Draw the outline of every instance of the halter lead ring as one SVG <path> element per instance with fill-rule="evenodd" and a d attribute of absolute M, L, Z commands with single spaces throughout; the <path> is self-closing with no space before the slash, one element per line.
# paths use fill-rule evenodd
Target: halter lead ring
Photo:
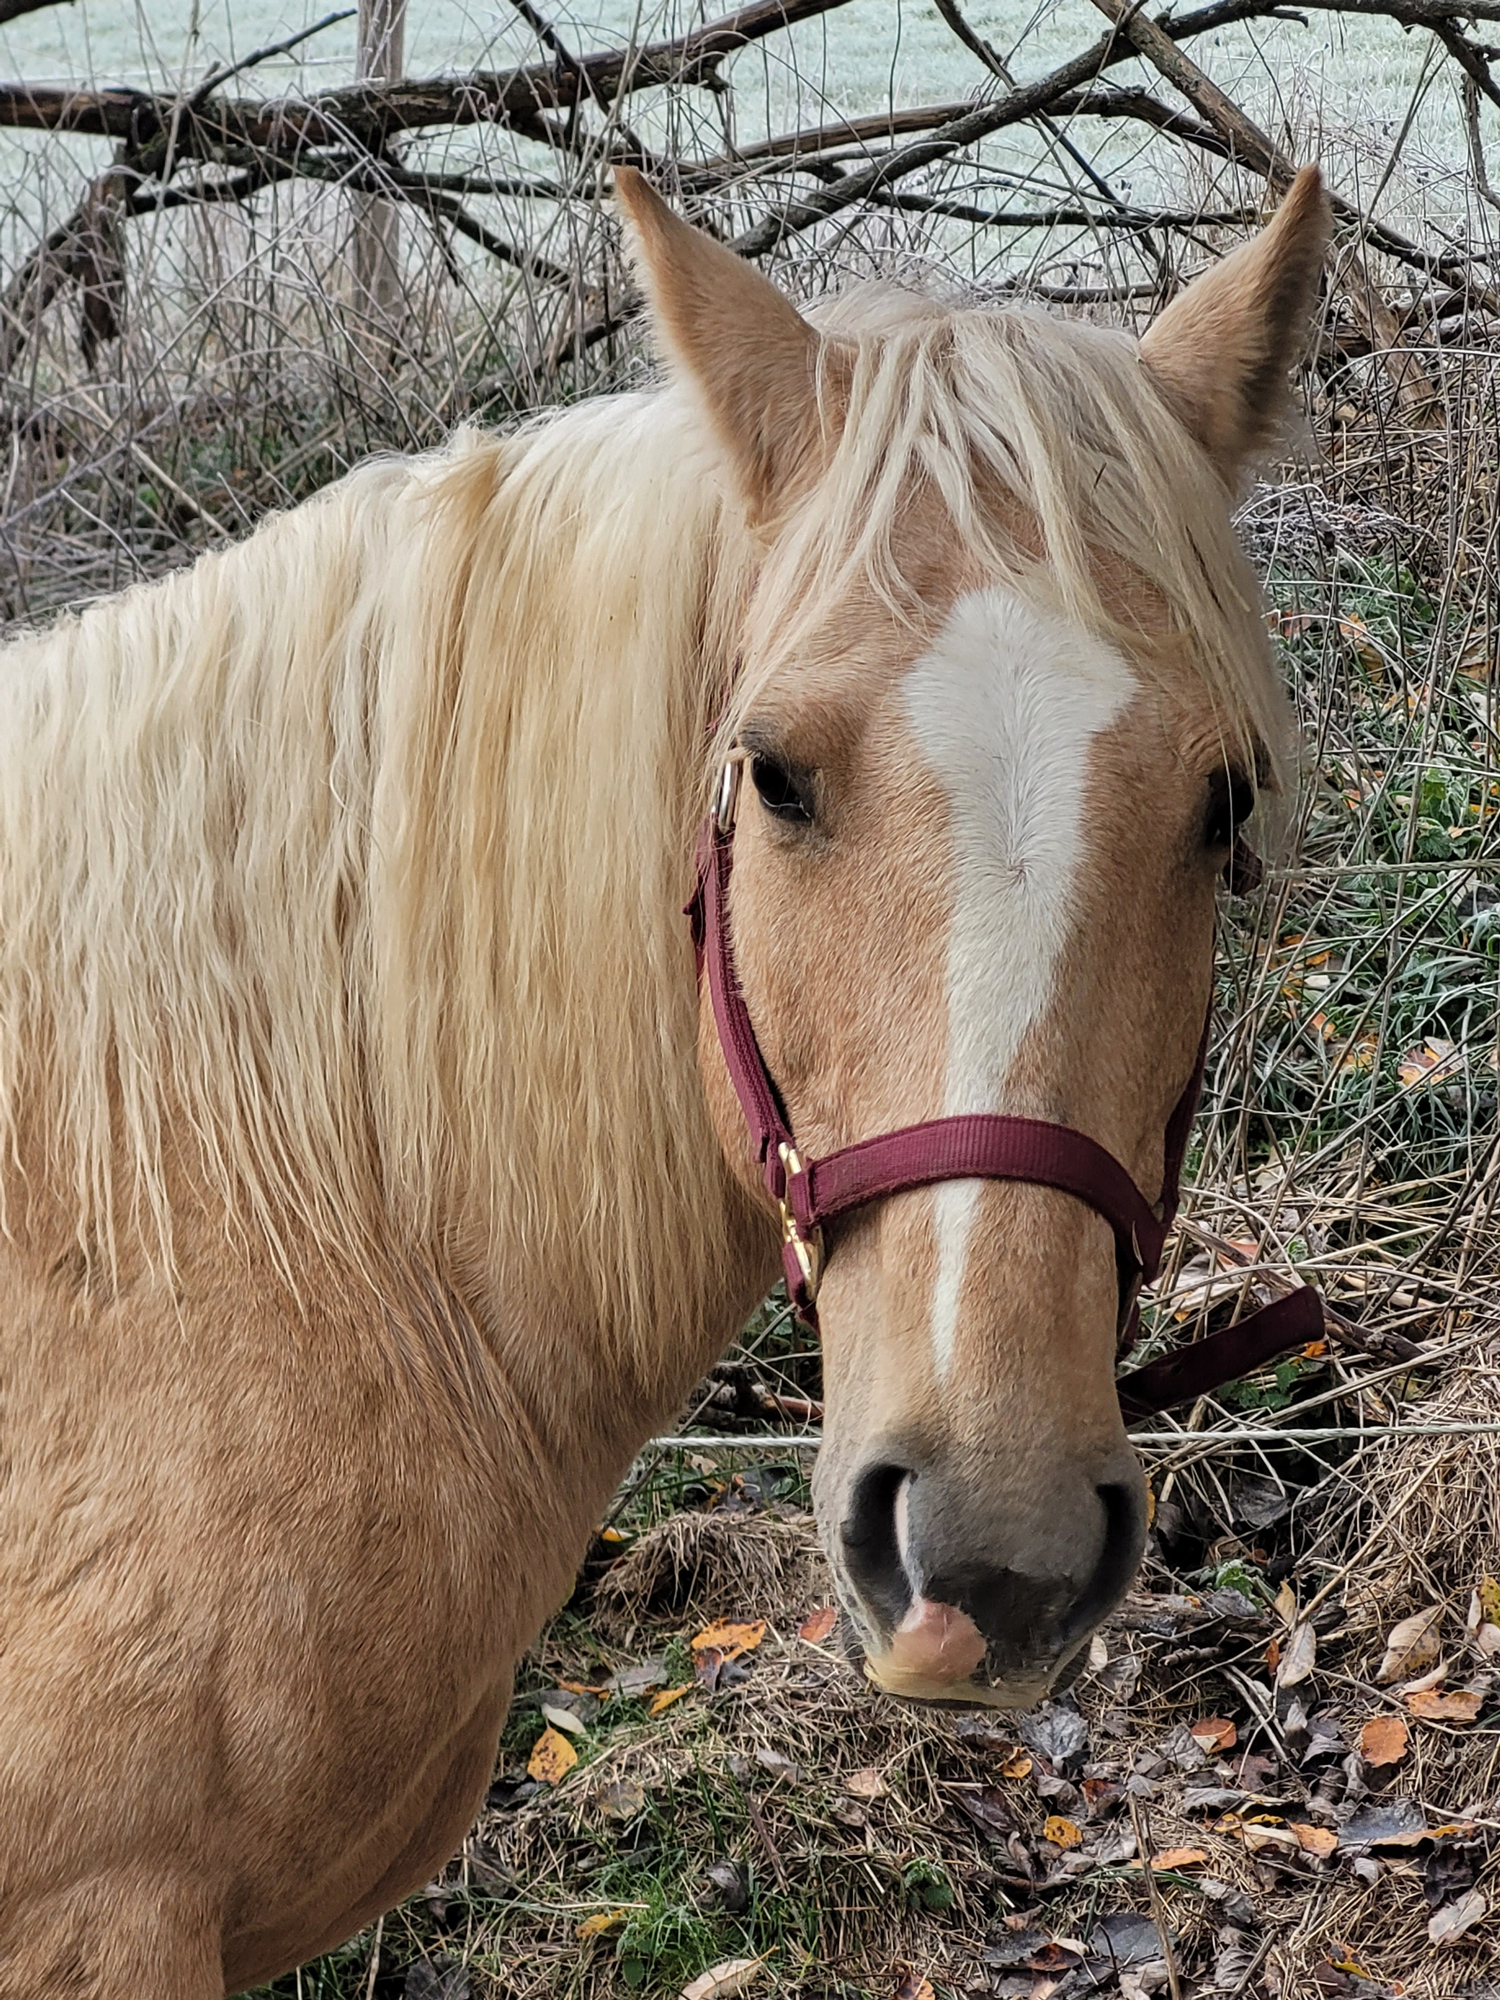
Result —
<path fill-rule="evenodd" d="M 783 1266 L 790 1298 L 800 1318 L 816 1332 L 816 1297 L 828 1256 L 824 1226 L 858 1208 L 911 1189 L 955 1179 L 1001 1179 L 1048 1186 L 1070 1194 L 1101 1217 L 1113 1231 L 1120 1291 L 1116 1352 L 1123 1359 L 1138 1335 L 1138 1293 L 1155 1279 L 1179 1201 L 1181 1170 L 1201 1088 L 1210 1021 L 1206 1019 L 1194 1069 L 1166 1124 L 1162 1196 L 1150 1204 L 1124 1166 L 1094 1139 L 1070 1126 L 1016 1116 L 984 1114 L 939 1118 L 877 1136 L 809 1161 L 799 1152 L 783 1102 L 760 1049 L 734 965 L 728 906 L 734 832 L 746 757 L 735 752 L 721 770 L 713 808 L 699 830 L 696 891 L 687 906 L 701 977 L 705 967 L 721 1050 L 781 1221 Z M 1317 1292 L 1306 1285 L 1230 1327 L 1118 1379 L 1120 1402 L 1130 1413 L 1155 1413 L 1210 1392 L 1324 1333 L 1323 1309 Z M 1227 870 L 1232 890 L 1258 879 L 1259 863 L 1237 840 Z"/>

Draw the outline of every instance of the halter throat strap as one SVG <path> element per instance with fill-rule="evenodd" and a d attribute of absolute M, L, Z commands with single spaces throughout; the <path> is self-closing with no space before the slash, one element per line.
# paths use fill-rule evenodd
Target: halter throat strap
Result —
<path fill-rule="evenodd" d="M 954 1179 L 997 1179 L 1052 1187 L 1068 1194 L 1102 1217 L 1113 1233 L 1120 1288 L 1118 1354 L 1128 1354 L 1138 1331 L 1138 1293 L 1155 1279 L 1179 1202 L 1181 1170 L 1202 1084 L 1210 1028 L 1206 1019 L 1194 1067 L 1165 1127 L 1163 1188 L 1157 1202 L 1149 1203 L 1126 1168 L 1100 1143 L 1073 1127 L 1010 1115 L 976 1114 L 934 1119 L 867 1139 L 815 1159 L 802 1158 L 784 1104 L 759 1046 L 734 963 L 728 903 L 741 766 L 737 759 L 725 767 L 716 805 L 699 832 L 696 892 L 687 907 L 701 976 L 706 969 L 712 1008 L 726 1068 L 753 1140 L 766 1186 L 781 1215 L 783 1265 L 790 1299 L 803 1321 L 816 1331 L 816 1297 L 827 1253 L 826 1227 L 852 1211 L 909 1190 Z M 1323 1334 L 1321 1300 L 1306 1286 L 1228 1328 L 1118 1380 L 1121 1406 L 1132 1415 L 1160 1411 L 1208 1392 Z M 1237 845 L 1230 873 L 1242 881 L 1254 865 L 1254 857 Z"/>

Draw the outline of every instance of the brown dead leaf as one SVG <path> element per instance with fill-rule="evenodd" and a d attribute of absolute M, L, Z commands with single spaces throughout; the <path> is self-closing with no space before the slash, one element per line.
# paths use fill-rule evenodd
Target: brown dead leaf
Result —
<path fill-rule="evenodd" d="M 1479 1602 L 1482 1619 L 1494 1625 L 1500 1626 L 1500 1582 L 1487 1575 L 1482 1577 L 1476 1592 Z"/>
<path fill-rule="evenodd" d="M 1226 1751 L 1235 1747 L 1237 1740 L 1237 1729 L 1233 1721 L 1217 1717 L 1207 1717 L 1189 1724 L 1190 1734 L 1199 1746 L 1211 1754 Z"/>
<path fill-rule="evenodd" d="M 593 1696 L 603 1700 L 608 1698 L 612 1690 L 608 1684 L 586 1684 L 560 1678 L 556 1684 L 559 1689 L 580 1696 Z"/>
<path fill-rule="evenodd" d="M 764 1958 L 736 1958 L 722 1961 L 707 1970 L 683 1989 L 680 2000 L 729 2000 L 746 1991 L 759 1975 L 764 1963 Z"/>
<path fill-rule="evenodd" d="M 1205 1865 L 1211 1860 L 1208 1851 L 1199 1848 L 1183 1847 L 1167 1849 L 1153 1856 L 1150 1865 L 1154 1871 L 1180 1871 Z"/>
<path fill-rule="evenodd" d="M 1376 1768 L 1392 1766 L 1402 1761 L 1409 1747 L 1409 1732 L 1406 1722 L 1398 1715 L 1382 1714 L 1372 1718 L 1363 1726 L 1360 1736 L 1360 1751 L 1366 1762 Z"/>
<path fill-rule="evenodd" d="M 684 1695 L 691 1691 L 692 1683 L 662 1690 L 655 1694 L 649 1703 L 648 1712 L 652 1718 L 662 1714 Z"/>
<path fill-rule="evenodd" d="M 710 1649 L 718 1651 L 727 1659 L 736 1659 L 760 1646 L 767 1629 L 765 1620 L 741 1623 L 725 1621 L 710 1624 L 690 1640 L 690 1648 L 694 1653 Z"/>
<path fill-rule="evenodd" d="M 894 2000 L 935 2000 L 934 1991 L 929 1979 L 913 1971 L 906 1974 L 895 1989 Z"/>
<path fill-rule="evenodd" d="M 799 1636 L 808 1643 L 820 1644 L 830 1636 L 837 1622 L 838 1613 L 835 1605 L 827 1605 L 809 1614 L 799 1626 Z"/>
<path fill-rule="evenodd" d="M 1283 1580 L 1277 1592 L 1274 1602 L 1274 1607 L 1277 1617 L 1284 1626 L 1291 1627 L 1297 1620 L 1297 1599 L 1289 1581 Z"/>
<path fill-rule="evenodd" d="M 1081 1845 L 1083 1841 L 1083 1833 L 1073 1821 L 1061 1815 L 1048 1815 L 1043 1826 L 1043 1837 L 1051 1844 L 1065 1851 L 1070 1850 Z"/>
<path fill-rule="evenodd" d="M 597 1795 L 597 1803 L 605 1816 L 622 1824 L 628 1823 L 646 1810 L 647 1794 L 638 1782 L 629 1778 L 622 1778 L 604 1785 Z"/>
<path fill-rule="evenodd" d="M 1445 1693 L 1434 1690 L 1422 1690 L 1406 1696 L 1408 1710 L 1421 1720 L 1444 1721 L 1461 1725 L 1472 1723 L 1476 1719 L 1482 1704 L 1481 1694 L 1465 1691 Z"/>
<path fill-rule="evenodd" d="M 537 1740 L 531 1752 L 527 1766 L 528 1776 L 535 1781 L 551 1785 L 558 1785 L 578 1761 L 578 1753 L 567 1737 L 549 1725 Z"/>
<path fill-rule="evenodd" d="M 1442 1605 L 1432 1605 L 1397 1624 L 1387 1636 L 1385 1653 L 1376 1675 L 1377 1682 L 1383 1684 L 1414 1677 L 1432 1665 L 1438 1657 L 1443 1609 Z"/>
<path fill-rule="evenodd" d="M 872 1766 L 851 1772 L 845 1781 L 847 1790 L 854 1796 L 865 1799 L 872 1799 L 886 1795 L 888 1787 L 881 1772 Z"/>
<path fill-rule="evenodd" d="M 597 1913 L 584 1920 L 576 1929 L 575 1936 L 581 1941 L 604 1935 L 623 1927 L 630 1914 L 629 1908 L 620 1908 L 610 1911 Z"/>
<path fill-rule="evenodd" d="M 1398 1074 L 1404 1087 L 1408 1089 L 1431 1086 L 1453 1080 L 1462 1070 L 1464 1063 L 1463 1051 L 1451 1041 L 1437 1037 L 1430 1037 L 1421 1046 L 1407 1051 L 1398 1062 Z"/>
<path fill-rule="evenodd" d="M 1429 1921 L 1428 1936 L 1434 1945 L 1444 1945 L 1456 1942 L 1488 1913 L 1487 1899 L 1479 1889 L 1473 1888 L 1457 1900 L 1438 1910 Z"/>
<path fill-rule="evenodd" d="M 1007 1779 L 1020 1780 L 1030 1775 L 1034 1767 L 1033 1759 L 1023 1750 L 1018 1748 L 1001 1763 L 1001 1775 Z"/>
<path fill-rule="evenodd" d="M 1304 1620 L 1293 1627 L 1281 1655 L 1276 1671 L 1276 1684 L 1279 1689 L 1295 1686 L 1308 1678 L 1314 1670 L 1316 1662 L 1317 1639 L 1313 1624 Z"/>
<path fill-rule="evenodd" d="M 1316 1856 L 1332 1854 L 1338 1846 L 1338 1836 L 1335 1831 L 1308 1823 L 1290 1822 L 1290 1831 L 1295 1835 L 1302 1850 Z"/>

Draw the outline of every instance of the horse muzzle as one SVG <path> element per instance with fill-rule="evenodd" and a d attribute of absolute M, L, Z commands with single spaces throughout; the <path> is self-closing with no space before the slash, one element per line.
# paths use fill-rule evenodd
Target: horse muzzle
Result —
<path fill-rule="evenodd" d="M 1095 1468 L 1061 1466 L 1045 1491 L 1019 1497 L 940 1460 L 912 1463 L 915 1453 L 884 1455 L 854 1478 L 841 1517 L 835 1561 L 864 1650 L 867 1676 L 884 1691 L 913 1700 L 1022 1709 L 1034 1706 L 1072 1677 L 1092 1631 L 1123 1597 L 1143 1553 L 1146 1529 L 1145 1484 L 1133 1453 L 1125 1448 Z"/>

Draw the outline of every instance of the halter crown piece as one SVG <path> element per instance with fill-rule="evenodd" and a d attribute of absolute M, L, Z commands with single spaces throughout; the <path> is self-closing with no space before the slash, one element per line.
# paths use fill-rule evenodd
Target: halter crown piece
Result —
<path fill-rule="evenodd" d="M 699 830 L 696 891 L 687 906 L 701 978 L 706 965 L 713 1013 L 728 1074 L 756 1145 L 767 1188 L 780 1209 L 787 1292 L 800 1318 L 816 1332 L 816 1298 L 827 1254 L 825 1227 L 853 1210 L 917 1187 L 968 1177 L 1019 1181 L 1061 1189 L 1102 1217 L 1114 1235 L 1120 1294 L 1116 1358 L 1127 1356 L 1138 1334 L 1138 1292 L 1155 1279 L 1178 1205 L 1181 1168 L 1201 1089 L 1209 1029 L 1206 1019 L 1195 1067 L 1165 1127 L 1163 1186 L 1157 1203 L 1148 1202 L 1125 1167 L 1096 1141 L 1072 1127 L 1016 1116 L 981 1114 L 939 1118 L 867 1139 L 816 1159 L 804 1159 L 760 1049 L 735 969 L 727 899 L 743 759 L 736 754 L 722 769 L 715 805 Z M 1121 1409 L 1132 1415 L 1156 1413 L 1211 1392 L 1324 1333 L 1322 1303 L 1314 1288 L 1303 1286 L 1232 1326 L 1118 1378 Z M 1254 887 L 1260 865 L 1247 847 L 1237 841 L 1228 870 L 1231 889 Z"/>

